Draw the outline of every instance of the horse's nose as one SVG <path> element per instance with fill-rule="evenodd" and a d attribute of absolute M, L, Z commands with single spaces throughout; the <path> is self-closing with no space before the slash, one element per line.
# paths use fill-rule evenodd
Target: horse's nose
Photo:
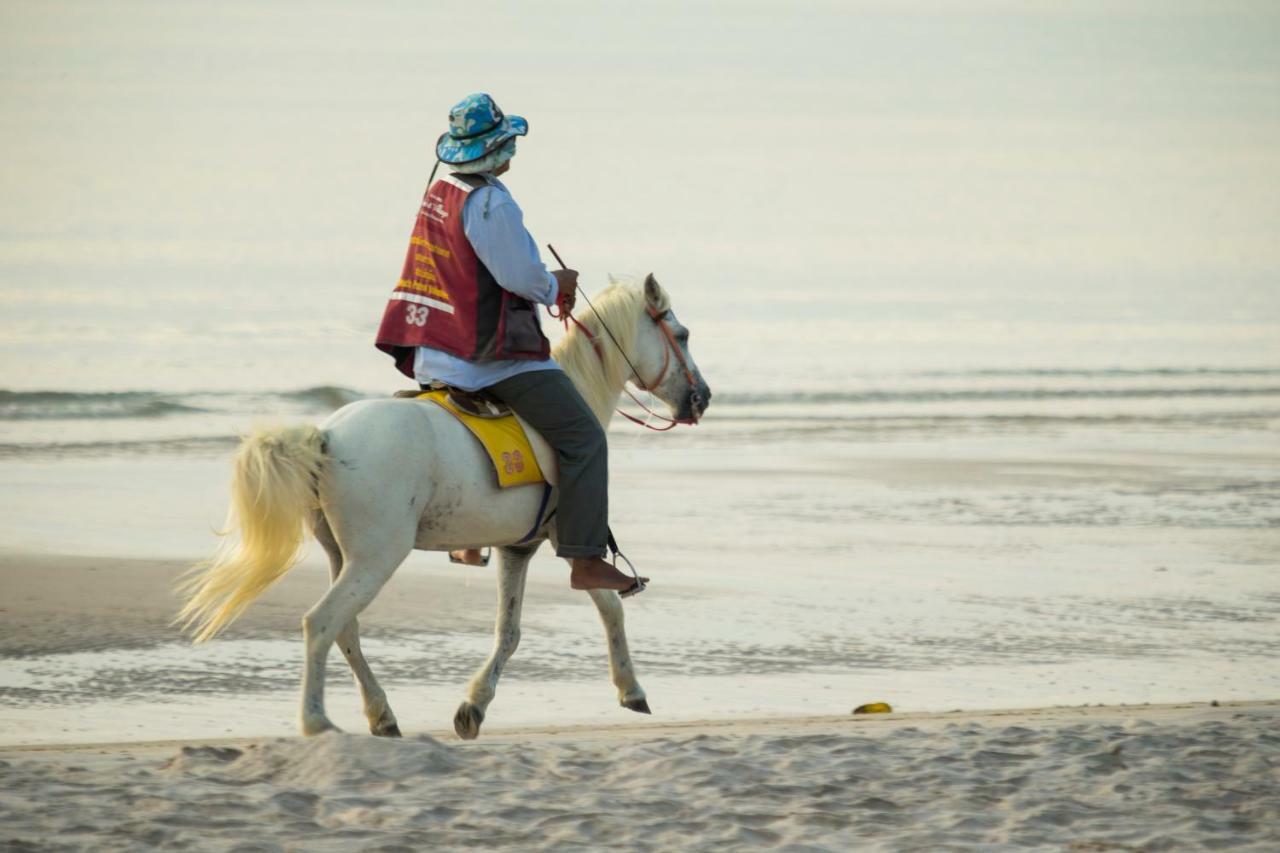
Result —
<path fill-rule="evenodd" d="M 700 413 L 705 411 L 709 406 L 712 396 L 711 390 L 706 383 L 702 383 L 698 391 L 698 395 L 700 406 Z"/>

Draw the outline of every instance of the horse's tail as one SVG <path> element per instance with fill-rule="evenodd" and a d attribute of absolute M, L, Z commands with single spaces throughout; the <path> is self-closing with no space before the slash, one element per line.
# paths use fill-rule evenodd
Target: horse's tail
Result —
<path fill-rule="evenodd" d="M 188 599 L 175 620 L 192 633 L 196 644 L 210 639 L 238 617 L 249 604 L 283 576 L 298 561 L 304 538 L 306 513 L 319 506 L 318 490 L 326 467 L 324 435 L 316 426 L 261 429 L 243 441 L 235 457 L 224 543 L 213 559 L 196 565 L 179 586 L 179 592 Z"/>

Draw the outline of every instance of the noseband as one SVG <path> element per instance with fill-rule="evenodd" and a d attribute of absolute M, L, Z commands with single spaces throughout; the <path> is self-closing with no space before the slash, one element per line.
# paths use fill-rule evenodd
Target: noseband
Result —
<path fill-rule="evenodd" d="M 691 418 L 673 419 L 655 412 L 628 391 L 628 396 L 649 414 L 668 422 L 666 426 L 659 428 L 652 427 L 648 423 L 619 410 L 619 413 L 633 421 L 656 431 L 665 431 L 679 424 L 696 425 L 699 417 L 698 410 L 701 399 L 697 389 L 697 382 L 681 347 L 675 337 L 666 318 L 670 311 L 659 311 L 650 305 L 646 305 L 646 312 L 662 332 L 666 342 L 663 365 L 657 379 L 651 383 L 645 383 L 633 365 L 632 369 L 638 386 L 643 390 L 651 392 L 664 381 L 670 368 L 671 354 L 675 353 L 676 359 L 687 381 L 689 388 L 690 410 L 692 414 Z M 597 347 L 597 354 L 603 359 L 601 351 Z"/>

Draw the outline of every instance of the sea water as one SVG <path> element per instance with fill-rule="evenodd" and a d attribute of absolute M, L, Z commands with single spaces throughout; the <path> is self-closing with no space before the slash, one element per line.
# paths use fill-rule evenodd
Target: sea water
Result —
<path fill-rule="evenodd" d="M 533 123 L 507 178 L 539 243 L 554 242 L 594 294 L 615 274 L 656 274 L 692 335 L 691 351 L 716 395 L 704 423 L 657 436 L 618 420 L 611 426 L 612 525 L 655 586 L 627 608 L 640 671 L 667 688 L 661 704 L 684 715 L 828 711 L 880 697 L 913 706 L 1274 697 L 1280 504 L 1280 229 L 1280 121 L 1268 107 L 1280 70 L 1264 36 L 1274 12 L 1218 17 L 1211 6 L 1171 18 L 1155 10 L 920 16 L 875 4 L 790 11 L 699 5 L 632 11 L 626 27 L 574 6 L 493 16 L 482 70 L 455 39 L 423 36 L 469 25 L 460 11 L 425 19 L 409 5 L 360 13 L 321 4 L 302 14 L 235 6 L 187 11 L 162 4 L 111 11 L 72 3 L 66 16 L 42 7 L 6 12 L 4 208 L 0 220 L 0 548 L 192 561 L 208 552 L 224 509 L 227 462 L 239 435 L 260 421 L 315 422 L 352 400 L 386 395 L 409 384 L 372 345 L 449 104 L 478 87 Z M 526 641 L 508 676 L 543 699 L 600 679 L 600 645 L 589 612 L 546 614 L 555 654 Z M 481 635 L 424 639 L 412 664 L 392 665 L 392 682 L 454 692 L 489 642 Z M 60 658 L 4 665 L 4 690 L 37 687 L 53 707 L 80 708 L 104 661 Z M 132 654 L 108 699 L 182 699 L 167 673 L 178 645 Z M 239 650 L 274 662 L 243 690 L 275 703 L 296 644 Z M 571 24 L 580 37 L 572 59 L 545 46 Z M 540 555 L 534 572 L 558 583 L 563 566 Z M 417 554 L 411 571 L 458 571 Z M 595 713 L 560 701 L 561 717 Z"/>

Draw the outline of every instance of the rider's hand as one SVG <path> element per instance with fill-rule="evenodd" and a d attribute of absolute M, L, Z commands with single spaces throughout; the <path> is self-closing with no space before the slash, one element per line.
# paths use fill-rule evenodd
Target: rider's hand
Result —
<path fill-rule="evenodd" d="M 559 296 L 557 303 L 565 310 L 571 311 L 575 304 L 577 287 L 578 271 L 569 269 L 551 271 L 558 284 Z"/>

